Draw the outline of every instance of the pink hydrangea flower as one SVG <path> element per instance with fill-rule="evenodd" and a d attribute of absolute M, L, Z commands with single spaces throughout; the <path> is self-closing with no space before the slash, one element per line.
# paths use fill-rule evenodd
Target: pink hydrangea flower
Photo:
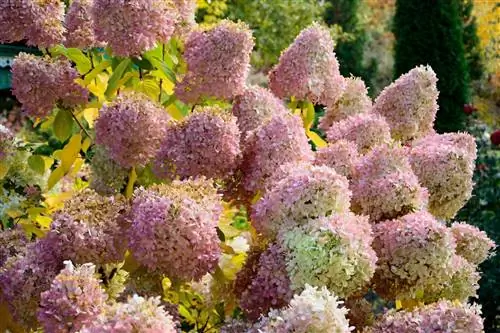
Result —
<path fill-rule="evenodd" d="M 237 118 L 237 123 L 242 135 L 242 141 L 244 140 L 249 132 L 254 130 L 274 116 L 282 116 L 289 112 L 288 111 L 283 102 L 266 89 L 256 86 L 251 86 L 246 88 L 244 93 L 236 97 L 233 104 L 232 112 Z"/>
<path fill-rule="evenodd" d="M 155 47 L 158 42 L 165 43 L 169 40 L 173 33 L 177 19 L 177 13 L 171 2 L 163 0 L 94 0 L 94 4 L 91 12 L 94 23 L 96 37 L 99 41 L 104 42 L 112 49 L 113 54 L 121 57 L 138 56 L 142 53 Z"/>
<path fill-rule="evenodd" d="M 347 297 L 362 291 L 368 284 L 373 276 L 376 267 L 377 257 L 371 245 L 373 239 L 370 225 L 366 216 L 357 216 L 351 213 L 335 214 L 315 220 L 310 220 L 307 224 L 289 229 L 283 229 L 278 238 L 285 248 L 286 268 L 290 277 L 292 289 L 301 290 L 305 284 L 321 287 L 325 286 L 329 290 L 342 297 Z"/>
<path fill-rule="evenodd" d="M 154 157 L 160 147 L 160 145 L 168 130 L 169 124 L 171 118 L 166 111 L 143 94 L 134 92 L 129 92 L 119 95 L 118 98 L 110 104 L 103 106 L 95 123 L 96 137 L 96 143 L 106 147 L 110 155 L 117 163 L 123 167 L 130 167 L 138 165 L 145 165 L 150 159 Z"/>
<path fill-rule="evenodd" d="M 391 128 L 392 137 L 396 140 L 407 141 L 422 137 L 433 132 L 433 125 L 438 107 L 437 101 L 438 97 L 437 83 L 437 79 L 436 75 L 430 66 L 418 66 L 400 77 L 394 82 L 383 90 L 377 98 L 373 106 L 373 112 L 378 113 L 385 117 Z"/>
<path fill-rule="evenodd" d="M 96 273 L 94 264 L 85 264 L 76 268 L 73 265 L 70 260 L 65 262 L 66 267 L 58 274 L 52 282 L 50 289 L 41 293 L 40 307 L 38 311 L 38 320 L 46 332 L 60 333 L 73 332 L 78 332 L 84 325 L 92 323 L 104 309 L 107 297 L 99 282 L 95 276 Z"/>
<path fill-rule="evenodd" d="M 89 189 L 77 193 L 65 202 L 63 209 L 54 215 L 54 220 L 51 226 L 51 233 L 57 235 L 58 245 L 65 258 L 79 264 L 90 262 L 97 264 L 103 264 L 123 261 L 127 245 L 127 241 L 123 234 L 128 226 L 128 204 L 124 196 L 108 197 L 102 196 Z"/>
<path fill-rule="evenodd" d="M 100 333 L 104 332 L 121 333 L 139 332 L 152 333 L 178 333 L 176 326 L 171 315 L 169 315 L 161 305 L 160 297 L 145 298 L 136 295 L 130 297 L 126 303 L 116 303 L 108 307 L 105 313 L 101 315 L 98 319 L 91 324 L 83 328 L 79 333 Z"/>
<path fill-rule="evenodd" d="M 94 0 L 73 0 L 71 3 L 66 14 L 65 19 L 66 30 L 64 44 L 67 47 L 71 47 L 83 49 L 94 47 L 97 43 L 94 31 L 94 23 L 91 15 L 91 11 Z"/>
<path fill-rule="evenodd" d="M 32 55 L 24 53 L 20 53 L 15 59 L 12 68 L 12 91 L 18 100 L 22 103 L 24 111 L 30 116 L 42 118 L 48 115 L 52 110 L 57 102 L 61 102 L 62 106 L 68 107 L 87 102 L 88 98 L 88 91 L 73 81 L 79 77 L 78 72 L 73 68 L 68 60 L 60 58 L 52 59 Z"/>
<path fill-rule="evenodd" d="M 340 75 L 338 62 L 335 56 L 334 49 L 334 45 L 328 29 L 315 23 L 304 30 L 298 35 L 293 43 L 281 55 L 278 63 L 272 70 L 269 75 L 269 85 L 272 92 L 278 97 L 283 98 L 294 96 L 298 100 L 307 100 L 313 103 L 329 106 L 333 105 L 340 97 L 345 87 L 344 78 Z"/>
<path fill-rule="evenodd" d="M 371 98 L 368 95 L 368 91 L 362 79 L 354 77 L 350 77 L 345 79 L 346 86 L 344 91 L 339 100 L 331 106 L 327 107 L 324 115 L 320 120 L 318 127 L 326 132 L 331 127 L 333 123 L 340 121 L 354 115 L 367 113 L 371 110 L 372 104 Z"/>
<path fill-rule="evenodd" d="M 27 23 L 31 18 L 30 16 L 31 12 L 32 0 L 16 0 L 14 1 L 0 1 L 0 43 L 10 43 L 20 41 L 24 39 L 26 35 L 25 31 Z"/>
<path fill-rule="evenodd" d="M 281 180 L 256 203 L 252 206 L 252 223 L 257 230 L 273 239 L 279 231 L 285 229 L 306 223 L 311 219 L 328 216 L 334 213 L 343 213 L 349 211 L 351 193 L 348 187 L 348 182 L 346 178 L 338 174 L 331 168 L 324 166 L 312 166 L 306 167 L 299 165 L 296 170 L 291 171 L 288 176 Z"/>
<path fill-rule="evenodd" d="M 220 255 L 219 240 L 217 235 L 216 228 L 221 211 L 220 200 L 214 188 L 209 186 L 207 180 L 200 184 L 193 181 L 180 182 L 174 181 L 173 185 L 156 185 L 147 189 L 138 189 L 135 193 L 132 208 L 132 224 L 129 235 L 129 245 L 135 258 L 150 270 L 161 272 L 172 278 L 178 278 L 184 280 L 198 280 L 205 274 L 214 270 Z"/>
<path fill-rule="evenodd" d="M 390 311 L 374 323 L 373 327 L 368 327 L 362 332 L 371 333 L 399 333 L 403 332 L 408 333 L 436 332 L 465 333 L 479 333 L 483 332 L 483 323 L 479 306 L 447 301 L 442 300 L 438 302 L 414 309 L 413 311 Z"/>
<path fill-rule="evenodd" d="M 247 134 L 247 138 L 243 147 L 243 161 L 241 165 L 241 169 L 243 173 L 242 185 L 245 190 L 251 193 L 255 193 L 264 189 L 267 181 L 272 178 L 274 172 L 282 165 L 289 163 L 295 163 L 305 161 L 311 161 L 313 158 L 313 154 L 308 142 L 307 137 L 303 128 L 301 119 L 297 116 L 288 113 L 282 116 L 276 115 L 255 130 Z"/>
<path fill-rule="evenodd" d="M 495 242 L 490 239 L 485 232 L 474 226 L 462 222 L 462 223 L 457 222 L 452 224 L 451 229 L 457 245 L 457 254 L 461 256 L 471 263 L 477 265 L 478 265 L 487 259 L 491 255 L 490 251 L 494 249 L 496 245 Z"/>
<path fill-rule="evenodd" d="M 12 132 L 6 127 L 0 124 L 0 162 L 7 161 L 8 159 L 12 154 L 14 150 L 14 136 Z"/>
<path fill-rule="evenodd" d="M 429 192 L 429 211 L 438 218 L 447 219 L 451 219 L 463 206 L 471 196 L 473 185 L 472 179 L 475 165 L 476 153 L 476 147 L 474 137 L 465 133 L 447 133 L 445 134 L 432 134 L 414 142 L 409 150 L 409 159 L 415 173 L 418 177 L 421 184 L 427 188 Z"/>
<path fill-rule="evenodd" d="M 327 132 L 328 141 L 333 143 L 342 139 L 356 143 L 358 149 L 361 154 L 365 154 L 372 149 L 377 146 L 391 143 L 390 128 L 384 118 L 378 115 L 370 113 L 362 113 L 362 114 L 350 116 L 343 120 L 333 123 L 330 127 Z"/>
<path fill-rule="evenodd" d="M 188 71 L 181 82 L 175 87 L 175 95 L 182 101 L 186 103 L 197 103 L 206 98 L 213 98 L 229 100 L 244 92 L 246 78 L 249 72 L 250 54 L 254 45 L 250 29 L 243 23 L 238 23 L 224 20 L 210 30 L 195 30 L 190 33 L 185 45 L 184 57 L 186 61 Z"/>
<path fill-rule="evenodd" d="M 356 167 L 350 187 L 353 193 L 352 202 L 352 208 L 354 212 L 365 214 L 370 216 L 370 220 L 374 222 L 386 219 L 395 218 L 411 212 L 420 210 L 426 207 L 428 198 L 427 190 L 420 186 L 417 176 L 413 172 L 404 150 L 400 148 L 392 148 L 385 146 L 379 146 L 370 151 L 369 153 L 360 159 Z"/>
<path fill-rule="evenodd" d="M 314 164 L 327 166 L 333 168 L 337 173 L 350 179 L 354 171 L 354 168 L 357 162 L 360 157 L 355 143 L 341 139 L 332 144 L 329 145 L 316 151 L 315 156 Z"/>
<path fill-rule="evenodd" d="M 248 263 L 253 267 L 238 274 L 236 283 L 241 285 L 242 279 L 248 282 L 244 289 L 240 293 L 240 306 L 249 319 L 255 321 L 262 315 L 266 314 L 273 308 L 280 308 L 286 306 L 294 294 L 290 288 L 290 282 L 285 265 L 285 256 L 284 252 L 280 246 L 276 244 L 271 244 L 265 252 L 258 256 L 258 262 L 254 264 L 251 259 Z M 247 273 L 243 277 L 241 273 Z"/>
<path fill-rule="evenodd" d="M 226 110 L 215 107 L 204 107 L 195 110 L 189 117 L 185 118 L 167 133 L 162 142 L 161 147 L 156 157 L 153 170 L 159 178 L 173 178 L 177 176 L 184 178 L 192 176 L 205 176 L 211 178 L 224 178 L 233 172 L 238 165 L 241 153 L 240 148 L 240 132 L 236 123 L 236 118 Z"/>
<path fill-rule="evenodd" d="M 15 320 L 27 330 L 37 328 L 36 312 L 39 306 L 40 298 L 40 294 L 44 291 L 49 289 L 53 279 L 63 267 L 63 260 L 59 249 L 57 239 L 50 233 L 45 237 L 27 245 L 26 256 L 11 257 L 0 270 L 0 283 L 1 297 L 6 303 Z"/>
<path fill-rule="evenodd" d="M 373 227 L 375 237 L 373 246 L 379 258 L 377 270 L 375 274 L 375 290 L 381 295 L 390 299 L 414 299 L 417 292 L 424 292 L 426 286 L 437 285 L 444 281 L 449 281 L 453 273 L 452 266 L 452 260 L 456 245 L 450 230 L 445 225 L 440 223 L 428 212 L 423 211 L 406 215 L 398 219 L 381 222 Z"/>

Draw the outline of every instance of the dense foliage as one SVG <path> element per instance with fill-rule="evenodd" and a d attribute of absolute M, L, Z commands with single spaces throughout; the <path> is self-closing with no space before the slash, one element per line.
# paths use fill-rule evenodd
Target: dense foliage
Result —
<path fill-rule="evenodd" d="M 318 23 L 309 24 L 284 51 L 269 73 L 269 90 L 248 83 L 254 38 L 248 24 L 226 20 L 202 26 L 195 24 L 195 2 L 190 0 L 75 0 L 67 7 L 59 0 L 0 2 L 0 42 L 24 41 L 41 49 L 43 55 L 18 54 L 12 67 L 13 91 L 30 123 L 19 133 L 0 125 L 0 221 L 0 329 L 13 331 L 74 332 L 298 332 L 429 332 L 436 331 L 480 333 L 483 328 L 480 308 L 467 302 L 478 291 L 479 265 L 492 256 L 495 244 L 483 231 L 466 223 L 449 223 L 471 196 L 477 143 L 466 133 L 437 134 L 433 128 L 438 106 L 438 77 L 431 66 L 418 64 L 385 88 L 375 100 L 370 99 L 365 83 L 360 78 L 342 76 L 330 30 Z M 311 129 L 317 123 L 326 134 L 327 142 Z M 314 109 L 321 104 L 326 109 L 320 120 Z"/>

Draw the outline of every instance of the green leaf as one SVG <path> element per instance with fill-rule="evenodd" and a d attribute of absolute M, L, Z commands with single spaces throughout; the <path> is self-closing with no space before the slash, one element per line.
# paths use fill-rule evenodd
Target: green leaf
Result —
<path fill-rule="evenodd" d="M 162 71 L 165 75 L 167 79 L 174 83 L 177 81 L 175 73 L 169 68 L 165 62 L 158 58 L 154 56 L 149 56 L 148 58 L 150 61 L 157 69 Z"/>
<path fill-rule="evenodd" d="M 221 242 L 225 242 L 225 236 L 221 229 L 218 227 L 216 227 L 216 231 L 219 239 Z"/>
<path fill-rule="evenodd" d="M 28 158 L 28 164 L 31 169 L 37 173 L 43 175 L 45 171 L 45 160 L 39 155 L 33 155 Z"/>
<path fill-rule="evenodd" d="M 94 69 L 87 74 L 84 79 L 84 84 L 87 85 L 99 74 L 101 73 L 107 68 L 111 66 L 111 61 L 109 60 L 105 60 L 97 65 Z"/>
<path fill-rule="evenodd" d="M 66 54 L 66 55 L 69 59 L 75 63 L 77 69 L 80 73 L 81 74 L 87 73 L 92 69 L 92 65 L 90 60 L 80 49 L 74 48 L 68 48 Z"/>
<path fill-rule="evenodd" d="M 133 193 L 134 186 L 135 182 L 137 179 L 137 174 L 135 170 L 135 168 L 132 168 L 129 175 L 129 179 L 127 184 L 125 193 L 125 197 L 129 199 L 132 197 Z"/>
<path fill-rule="evenodd" d="M 60 141 L 64 141 L 69 138 L 72 132 L 73 126 L 73 119 L 70 111 L 64 109 L 60 109 L 57 114 L 54 121 L 53 126 L 53 130 L 55 135 Z"/>
<path fill-rule="evenodd" d="M 123 76 L 125 72 L 130 65 L 132 61 L 128 58 L 123 60 L 122 60 L 118 66 L 116 67 L 108 81 L 108 85 L 105 94 L 108 98 L 114 94 L 118 88 L 119 86 L 118 84 L 120 80 Z"/>
<path fill-rule="evenodd" d="M 136 57 L 134 57 L 133 59 L 132 57 L 132 62 L 136 65 L 142 69 L 149 70 L 153 69 L 153 66 L 149 60 L 145 58 L 144 57 L 140 59 Z"/>

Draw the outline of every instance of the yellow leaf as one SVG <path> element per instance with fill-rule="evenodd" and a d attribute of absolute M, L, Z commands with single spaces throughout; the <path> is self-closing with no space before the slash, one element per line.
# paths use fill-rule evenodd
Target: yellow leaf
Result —
<path fill-rule="evenodd" d="M 137 174 L 136 173 L 135 168 L 132 168 L 129 175 L 129 180 L 127 185 L 125 195 L 127 199 L 131 198 L 133 194 L 134 184 L 137 178 Z"/>
<path fill-rule="evenodd" d="M 8 173 L 9 169 L 9 165 L 4 161 L 0 161 L 0 179 L 4 178 L 7 173 Z"/>
<path fill-rule="evenodd" d="M 97 119 L 99 112 L 98 108 L 87 108 L 83 110 L 83 116 L 89 125 L 90 128 L 94 128 L 93 127 L 95 119 Z"/>
<path fill-rule="evenodd" d="M 28 235 L 34 234 L 39 238 L 43 237 L 44 236 L 44 232 L 38 228 L 36 226 L 30 219 L 22 219 L 17 223 L 23 228 L 24 232 Z"/>
<path fill-rule="evenodd" d="M 48 179 L 47 184 L 48 190 L 52 189 L 59 180 L 63 177 L 65 173 L 63 168 L 61 167 L 63 166 L 60 166 L 53 170 Z"/>
<path fill-rule="evenodd" d="M 307 101 L 305 109 L 303 109 L 302 113 L 302 117 L 305 129 L 308 130 L 310 129 L 314 121 L 315 116 L 315 112 L 313 104 Z"/>
<path fill-rule="evenodd" d="M 82 148 L 81 148 L 84 153 L 86 153 L 91 144 L 91 139 L 88 137 L 86 137 L 83 142 L 82 144 Z"/>
<path fill-rule="evenodd" d="M 28 214 L 30 218 L 34 219 L 36 216 L 42 214 L 40 213 L 44 213 L 48 210 L 44 207 L 31 207 L 27 209 Z"/>
<path fill-rule="evenodd" d="M 168 113 L 176 120 L 180 120 L 184 118 L 184 116 L 182 112 L 178 109 L 174 103 L 170 105 L 167 108 Z"/>
<path fill-rule="evenodd" d="M 84 161 L 82 158 L 78 157 L 75 161 L 73 165 L 73 167 L 70 173 L 70 176 L 75 177 L 81 168 L 84 163 Z"/>
<path fill-rule="evenodd" d="M 48 170 L 52 165 L 54 161 L 54 159 L 50 157 L 46 156 L 41 156 L 44 161 L 45 165 L 45 170 Z"/>
<path fill-rule="evenodd" d="M 64 192 L 66 193 L 60 193 L 51 195 L 47 195 L 45 199 L 44 205 L 48 210 L 50 212 L 57 210 L 63 207 L 64 201 L 72 197 L 72 193 L 68 192 Z"/>
<path fill-rule="evenodd" d="M 401 300 L 396 300 L 395 303 L 396 310 L 398 310 L 402 309 L 402 305 Z"/>
<path fill-rule="evenodd" d="M 52 218 L 45 216 L 40 215 L 36 217 L 35 220 L 43 229 L 49 229 L 50 225 L 52 221 Z"/>
<path fill-rule="evenodd" d="M 312 131 L 308 130 L 307 129 L 306 133 L 308 137 L 316 146 L 316 147 L 321 148 L 325 147 L 328 145 L 327 142 L 322 139 L 318 134 Z"/>
<path fill-rule="evenodd" d="M 61 160 L 62 166 L 64 173 L 68 173 L 70 170 L 72 165 L 78 156 L 81 148 L 81 144 L 82 138 L 79 133 L 72 136 L 72 137 L 68 143 L 64 148 L 61 154 Z"/>
<path fill-rule="evenodd" d="M 22 211 L 14 209 L 10 209 L 6 211 L 6 212 L 8 216 L 14 219 L 19 217 L 25 214 Z"/>

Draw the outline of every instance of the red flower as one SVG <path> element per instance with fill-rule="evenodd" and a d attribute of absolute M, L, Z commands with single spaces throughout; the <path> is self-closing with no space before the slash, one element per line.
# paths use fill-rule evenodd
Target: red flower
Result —
<path fill-rule="evenodd" d="M 500 130 L 495 130 L 490 136 L 491 143 L 494 145 L 500 145 Z"/>

